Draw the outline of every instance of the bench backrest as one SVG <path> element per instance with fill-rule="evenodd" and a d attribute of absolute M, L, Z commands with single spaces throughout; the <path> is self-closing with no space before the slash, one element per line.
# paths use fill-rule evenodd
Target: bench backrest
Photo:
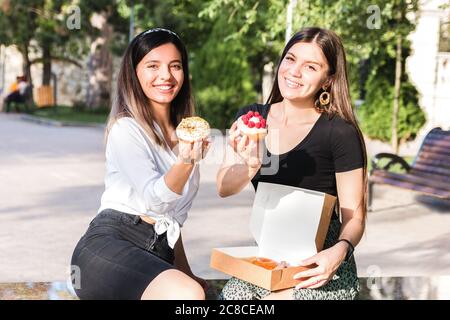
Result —
<path fill-rule="evenodd" d="M 426 136 L 412 165 L 410 172 L 417 175 L 436 175 L 437 179 L 450 182 L 450 130 L 443 130 L 440 128 L 433 128 Z"/>

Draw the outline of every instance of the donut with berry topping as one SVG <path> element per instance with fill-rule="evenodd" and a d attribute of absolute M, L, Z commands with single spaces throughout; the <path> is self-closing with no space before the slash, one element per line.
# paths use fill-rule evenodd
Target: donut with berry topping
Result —
<path fill-rule="evenodd" d="M 255 111 L 249 111 L 238 119 L 237 126 L 238 130 L 243 134 L 247 136 L 250 140 L 258 141 L 264 138 L 267 134 L 267 124 L 265 119 L 261 116 L 259 112 Z"/>

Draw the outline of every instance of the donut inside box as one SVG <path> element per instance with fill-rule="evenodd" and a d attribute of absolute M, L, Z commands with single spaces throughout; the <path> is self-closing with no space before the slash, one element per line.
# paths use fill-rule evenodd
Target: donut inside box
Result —
<path fill-rule="evenodd" d="M 300 281 L 292 278 L 296 273 L 315 266 L 298 266 L 298 262 L 312 256 L 322 250 L 335 204 L 336 198 L 328 194 L 300 188 L 275 184 L 259 182 L 251 213 L 250 230 L 258 246 L 214 248 L 211 257 L 210 266 L 214 269 L 272 291 L 294 287 Z M 268 269 L 250 262 L 256 257 L 268 258 L 278 262 L 285 261 L 290 266 L 283 268 Z"/>

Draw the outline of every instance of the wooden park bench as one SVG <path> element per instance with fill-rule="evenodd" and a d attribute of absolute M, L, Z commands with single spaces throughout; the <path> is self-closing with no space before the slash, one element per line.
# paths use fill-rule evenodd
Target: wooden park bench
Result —
<path fill-rule="evenodd" d="M 373 195 L 373 188 L 374 184 L 384 184 L 411 190 L 443 199 L 450 200 L 450 130 L 445 131 L 440 128 L 433 128 L 426 136 L 411 166 L 402 158 L 394 154 L 386 153 L 379 153 L 372 158 L 372 167 L 369 179 L 369 210 L 371 210 Z M 398 163 L 407 172 L 403 173 L 398 173 L 390 172 L 389 169 Z M 380 168 L 379 161 L 382 159 L 388 159 L 387 163 Z"/>
<path fill-rule="evenodd" d="M 33 86 L 29 83 L 27 83 L 24 92 L 20 94 L 20 96 L 19 100 L 10 102 L 10 107 L 9 109 L 11 110 L 15 109 L 16 112 L 23 112 L 30 113 L 34 109 L 33 94 Z M 9 111 L 7 107 L 3 106 L 7 113 Z"/>

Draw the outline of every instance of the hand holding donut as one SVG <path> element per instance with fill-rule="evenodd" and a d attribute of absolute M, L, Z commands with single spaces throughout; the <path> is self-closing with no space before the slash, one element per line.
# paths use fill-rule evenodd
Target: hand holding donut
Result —
<path fill-rule="evenodd" d="M 198 162 L 206 156 L 210 146 L 210 141 L 208 140 L 210 133 L 210 127 L 207 121 L 199 117 L 189 117 L 183 119 L 176 128 L 176 133 L 179 143 L 178 161 L 189 164 L 192 164 Z"/>
<path fill-rule="evenodd" d="M 258 128 L 254 127 L 249 129 L 247 124 L 252 123 L 245 114 L 234 122 L 229 131 L 229 144 L 245 163 L 249 167 L 253 169 L 260 169 L 262 162 L 262 145 L 261 143 L 267 132 L 266 124 L 264 119 L 260 122 L 264 125 L 263 129 L 260 124 Z M 247 127 L 248 130 L 244 129 Z"/>

